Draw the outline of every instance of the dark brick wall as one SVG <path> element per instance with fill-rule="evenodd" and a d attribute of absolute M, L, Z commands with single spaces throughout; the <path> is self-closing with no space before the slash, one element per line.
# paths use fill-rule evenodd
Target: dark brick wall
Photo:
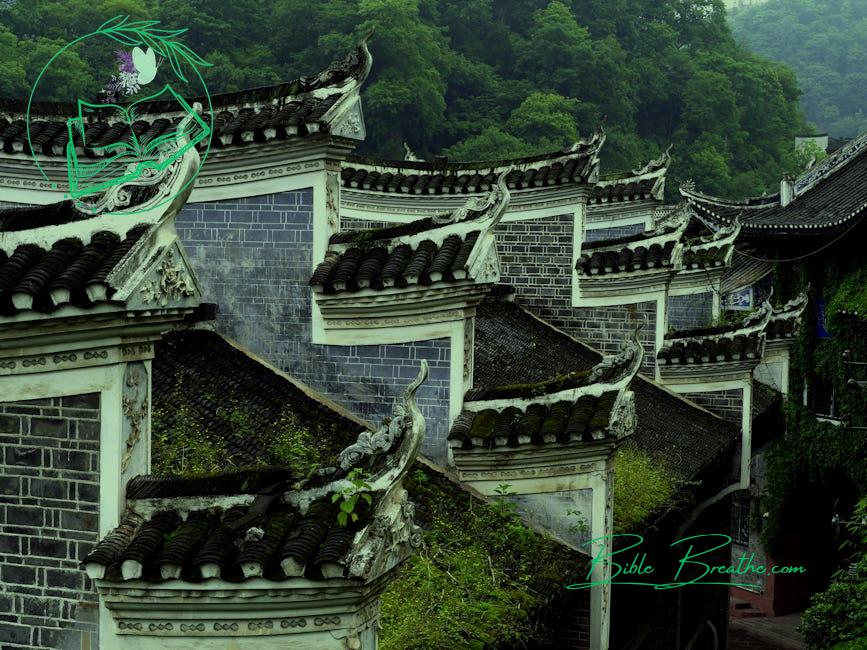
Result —
<path fill-rule="evenodd" d="M 395 399 L 418 371 L 419 359 L 427 358 L 432 368 L 429 379 L 419 392 L 418 401 L 427 420 L 428 437 L 424 452 L 443 461 L 448 427 L 450 347 L 447 339 L 381 346 L 324 346 L 311 344 L 311 292 L 308 283 L 314 265 L 312 257 L 313 225 L 312 189 L 249 198 L 187 205 L 175 222 L 207 300 L 219 303 L 218 329 L 284 370 L 362 416 L 377 419 L 391 414 Z"/>
<path fill-rule="evenodd" d="M 573 215 L 562 215 L 548 218 L 510 222 L 501 222 L 496 229 L 497 244 L 501 268 L 501 282 L 511 284 L 516 287 L 522 303 L 543 317 L 560 324 L 569 319 L 571 309 L 571 276 Z"/>
<path fill-rule="evenodd" d="M 707 326 L 713 324 L 713 299 L 714 295 L 711 291 L 699 294 L 676 296 L 668 296 L 667 307 L 668 329 L 681 330 Z"/>
<path fill-rule="evenodd" d="M 647 346 L 643 372 L 654 373 L 656 302 L 606 307 L 577 308 L 571 307 L 572 293 L 572 270 L 573 218 L 570 214 L 541 219 L 501 223 L 497 230 L 497 243 L 500 256 L 502 281 L 514 285 L 523 304 L 548 321 L 605 353 L 617 352 L 624 339 L 630 335 L 646 315 L 647 322 L 642 331 L 642 338 Z"/>
<path fill-rule="evenodd" d="M 0 571 L 0 647 L 80 649 L 98 647 L 98 601 L 94 586 L 77 564 L 98 539 L 100 396 L 93 394 L 0 404 Z"/>
<path fill-rule="evenodd" d="M 630 338 L 638 325 L 644 323 L 640 336 L 645 349 L 645 353 L 641 371 L 652 376 L 655 372 L 655 325 L 657 316 L 656 301 L 616 306 L 573 308 L 570 322 L 559 324 L 565 331 L 605 353 L 617 353 L 624 340 Z"/>
<path fill-rule="evenodd" d="M 697 393 L 687 393 L 683 396 L 697 403 L 719 416 L 735 424 L 740 427 L 742 420 L 743 398 L 743 392 L 740 388 L 723 391 L 713 391 Z"/>

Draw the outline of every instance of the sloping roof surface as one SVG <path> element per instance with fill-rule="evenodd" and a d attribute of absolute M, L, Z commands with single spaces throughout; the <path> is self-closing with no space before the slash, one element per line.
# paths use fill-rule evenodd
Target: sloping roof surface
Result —
<path fill-rule="evenodd" d="M 506 379 L 526 382 L 529 378 L 540 380 L 578 369 L 588 370 L 602 359 L 601 354 L 553 327 L 541 322 L 514 302 L 487 300 L 477 307 L 474 367 L 474 382 L 476 386 L 499 385 Z M 664 462 L 682 479 L 692 479 L 726 452 L 739 434 L 735 427 L 694 404 L 675 395 L 639 374 L 630 385 L 635 397 L 637 424 L 635 433 L 625 442 Z"/>
<path fill-rule="evenodd" d="M 867 206 L 867 135 L 857 139 L 824 161 L 815 169 L 807 172 L 795 182 L 796 196 L 786 207 L 781 205 L 779 194 L 737 202 L 707 196 L 686 188 L 680 190 L 686 199 L 702 214 L 723 222 L 730 222 L 739 217 L 745 230 L 773 234 L 792 234 L 809 235 L 846 228 L 854 219 L 861 219 Z"/>
<path fill-rule="evenodd" d="M 416 194 L 468 194 L 489 192 L 503 171 L 512 166 L 519 167 L 509 172 L 506 178 L 509 189 L 523 189 L 573 183 L 587 183 L 596 168 L 597 158 L 604 136 L 598 135 L 576 143 L 572 150 L 556 152 L 508 160 L 452 163 L 441 157 L 433 161 L 407 161 L 381 160 L 351 157 L 345 161 L 341 175 L 344 187 L 393 193 Z"/>
<path fill-rule="evenodd" d="M 362 428 L 359 424 L 335 411 L 331 406 L 312 397 L 298 386 L 235 347 L 217 333 L 205 330 L 180 330 L 168 333 L 156 346 L 153 367 L 153 406 L 157 421 L 168 433 L 186 417 L 196 422 L 203 436 L 225 441 L 231 454 L 226 462 L 239 466 L 273 461 L 266 445 L 267 433 L 282 416 L 288 415 L 297 419 L 297 424 L 313 433 L 317 448 L 326 460 L 353 441 Z"/>

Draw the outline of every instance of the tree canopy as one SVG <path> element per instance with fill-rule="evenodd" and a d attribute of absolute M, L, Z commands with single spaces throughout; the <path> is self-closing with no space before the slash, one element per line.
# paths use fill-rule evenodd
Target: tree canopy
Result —
<path fill-rule="evenodd" d="M 240 0 L 217 3 L 194 0 L 43 0 L 37 3 L 0 1 L 0 55 L 0 93 L 25 97 L 40 68 L 58 48 L 117 14 L 160 20 L 165 28 L 188 28 L 184 42 L 213 65 L 204 75 L 212 93 L 277 82 L 316 72 L 351 48 L 360 35 L 373 28 L 374 69 L 363 93 L 369 137 L 359 150 L 387 158 L 402 157 L 405 141 L 423 158 L 443 153 L 453 158 L 482 159 L 529 155 L 568 146 L 604 122 L 608 138 L 603 153 L 604 168 L 610 172 L 636 168 L 673 143 L 673 180 L 691 179 L 707 190 L 734 196 L 759 193 L 776 185 L 792 163 L 793 136 L 805 127 L 798 108 L 799 89 L 794 74 L 784 66 L 761 59 L 737 44 L 730 32 L 722 0 L 328 0 Z M 70 88 L 93 86 L 91 53 L 85 48 L 67 54 L 69 61 L 45 81 L 45 99 L 70 100 Z"/>
<path fill-rule="evenodd" d="M 783 62 L 794 69 L 804 93 L 802 104 L 807 118 L 821 130 L 839 137 L 853 137 L 867 129 L 867 71 L 864 66 L 867 49 L 867 0 L 772 0 L 766 4 L 743 8 L 733 12 L 731 20 L 736 37 L 751 49 L 773 60 Z"/>

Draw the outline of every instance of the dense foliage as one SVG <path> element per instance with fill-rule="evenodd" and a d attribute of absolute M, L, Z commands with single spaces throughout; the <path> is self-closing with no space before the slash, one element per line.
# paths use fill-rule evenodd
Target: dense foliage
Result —
<path fill-rule="evenodd" d="M 731 23 L 736 36 L 751 50 L 791 66 L 795 71 L 804 94 L 802 104 L 807 117 L 821 129 L 839 137 L 852 137 L 867 129 L 867 70 L 863 67 L 867 51 L 867 0 L 772 0 L 766 3 L 733 11 Z"/>
<path fill-rule="evenodd" d="M 633 169 L 674 142 L 674 178 L 694 180 L 705 190 L 730 195 L 755 194 L 775 185 L 791 162 L 792 138 L 803 126 L 797 107 L 799 92 L 794 75 L 785 67 L 758 58 L 736 44 L 728 28 L 722 0 L 332 0 L 323 3 L 298 0 L 244 0 L 208 3 L 192 0 L 45 0 L 0 3 L 0 87 L 6 95 L 26 96 L 41 67 L 60 46 L 118 14 L 161 20 L 165 27 L 189 27 L 185 42 L 214 65 L 205 75 L 212 92 L 273 83 L 317 71 L 350 49 L 360 35 L 374 28 L 374 70 L 364 96 L 369 137 L 363 148 L 382 157 L 402 157 L 405 140 L 423 157 L 444 152 L 456 159 L 488 159 L 535 153 L 567 146 L 606 120 L 605 169 Z M 73 100 L 75 90 L 92 89 L 105 82 L 91 64 L 96 56 L 103 68 L 111 65 L 111 51 L 78 47 L 45 80 L 43 99 Z"/>
<path fill-rule="evenodd" d="M 867 497 L 863 497 L 858 504 L 848 525 L 853 539 L 848 545 L 854 549 L 853 558 L 856 568 L 854 575 L 848 571 L 836 577 L 828 589 L 815 595 L 801 619 L 800 627 L 809 648 L 867 648 Z"/>
<path fill-rule="evenodd" d="M 652 513 L 656 513 L 664 506 L 674 506 L 671 500 L 677 489 L 683 486 L 672 475 L 662 460 L 652 458 L 645 453 L 632 447 L 626 446 L 617 451 L 614 461 L 613 503 L 614 533 L 634 532 Z"/>
<path fill-rule="evenodd" d="M 539 642 L 544 634 L 530 614 L 537 608 L 575 572 L 585 572 L 583 557 L 525 527 L 506 500 L 495 500 L 490 506 L 457 486 L 443 475 L 418 465 L 405 479 L 405 486 L 417 506 L 416 520 L 424 529 L 425 547 L 410 558 L 383 594 L 380 645 L 384 650 L 438 650 L 444 648 L 486 648 L 509 644 L 522 648 L 531 639 Z"/>

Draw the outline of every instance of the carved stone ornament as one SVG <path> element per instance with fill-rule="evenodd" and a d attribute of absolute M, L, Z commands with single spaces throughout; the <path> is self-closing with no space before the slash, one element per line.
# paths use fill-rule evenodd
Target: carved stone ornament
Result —
<path fill-rule="evenodd" d="M 625 391 L 612 411 L 609 422 L 609 431 L 610 435 L 617 439 L 620 439 L 633 434 L 637 423 L 634 398 L 634 393 L 631 391 Z"/>
<path fill-rule="evenodd" d="M 359 140 L 364 138 L 365 132 L 362 114 L 359 102 L 357 102 L 340 117 L 338 122 L 331 127 L 331 132 L 333 135 L 355 139 Z"/>
<path fill-rule="evenodd" d="M 634 175 L 639 176 L 656 171 L 663 168 L 667 168 L 671 163 L 671 159 L 670 152 L 673 146 L 674 145 L 669 145 L 669 147 L 665 149 L 659 158 L 651 160 L 643 167 L 637 170 L 631 170 Z"/>
<path fill-rule="evenodd" d="M 126 440 L 124 452 L 121 462 L 121 472 L 126 471 L 132 458 L 135 447 L 141 438 L 148 412 L 148 374 L 143 362 L 135 362 L 127 365 L 125 370 L 122 391 L 122 410 L 125 418 L 124 429 Z"/>
<path fill-rule="evenodd" d="M 387 453 L 397 441 L 412 427 L 412 422 L 405 416 L 396 416 L 389 421 L 384 421 L 376 432 L 364 431 L 359 435 L 356 442 L 341 451 L 338 459 L 341 468 L 345 470 L 360 464 L 367 457 L 379 453 Z"/>
<path fill-rule="evenodd" d="M 620 350 L 617 354 L 604 356 L 602 360 L 593 367 L 587 378 L 587 384 L 596 382 L 605 376 L 613 369 L 620 369 L 625 372 L 628 367 L 637 368 L 640 364 L 640 358 L 636 362 L 636 357 L 643 357 L 644 348 L 640 338 L 640 333 L 646 322 L 646 316 L 643 321 L 638 324 L 631 337 L 623 342 Z"/>
<path fill-rule="evenodd" d="M 463 372 L 464 388 L 468 389 L 472 381 L 472 375 L 474 355 L 474 332 L 475 318 L 470 318 L 465 320 L 464 329 Z"/>
<path fill-rule="evenodd" d="M 377 515 L 370 527 L 365 543 L 352 554 L 348 563 L 350 576 L 359 577 L 380 574 L 398 563 L 402 557 L 409 554 L 411 549 L 421 548 L 423 541 L 421 528 L 414 523 L 415 507 L 405 490 L 401 489 L 399 498 L 386 506 L 383 513 Z"/>
<path fill-rule="evenodd" d="M 421 162 L 422 159 L 418 157 L 415 153 L 410 147 L 408 143 L 404 142 L 403 145 L 405 151 L 405 155 L 404 160 L 411 162 Z"/>
<path fill-rule="evenodd" d="M 164 168 L 159 165 L 142 169 L 138 177 L 120 185 L 109 188 L 103 192 L 89 197 L 85 197 L 79 201 L 79 207 L 83 212 L 94 214 L 116 211 L 131 207 L 132 187 L 149 187 L 158 185 L 164 188 L 156 194 L 159 201 L 163 198 L 162 194 L 174 188 L 172 181 L 181 167 L 182 157 L 177 154 L 184 142 L 171 142 L 161 146 L 157 149 L 159 157 L 156 163 L 161 163 L 170 159 L 175 160 Z M 125 171 L 129 173 L 137 170 L 138 162 L 129 163 Z M 152 203 L 154 199 L 150 199 L 146 203 Z"/>
<path fill-rule="evenodd" d="M 173 250 L 169 250 L 160 263 L 156 272 L 158 277 L 147 282 L 140 290 L 145 304 L 155 303 L 163 307 L 168 304 L 194 295 L 195 291 L 192 281 L 183 263 L 178 263 L 175 259 Z"/>
<path fill-rule="evenodd" d="M 493 211 L 495 207 L 509 201 L 509 193 L 506 180 L 509 173 L 513 170 L 515 166 L 511 166 L 501 172 L 496 183 L 486 195 L 472 197 L 460 208 L 450 213 L 432 216 L 433 224 L 444 225 L 458 223 L 470 218 L 474 218 L 483 213 Z"/>
<path fill-rule="evenodd" d="M 651 235 L 660 235 L 686 228 L 690 217 L 690 212 L 687 205 L 685 204 L 675 210 L 657 223 Z"/>
<path fill-rule="evenodd" d="M 492 244 L 487 255 L 482 263 L 480 270 L 475 275 L 474 279 L 479 283 L 484 283 L 495 282 L 499 280 L 500 276 L 499 264 L 495 248 Z"/>

